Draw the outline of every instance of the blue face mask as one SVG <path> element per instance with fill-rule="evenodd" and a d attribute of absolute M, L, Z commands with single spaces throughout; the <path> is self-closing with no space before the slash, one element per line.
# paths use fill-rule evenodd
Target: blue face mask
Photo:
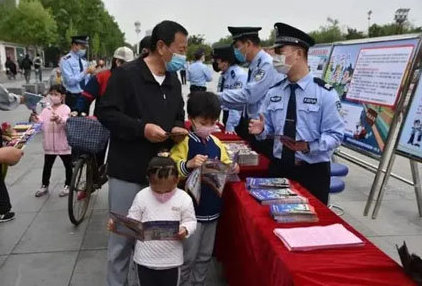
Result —
<path fill-rule="evenodd" d="M 86 49 L 81 49 L 77 51 L 77 53 L 79 56 L 80 57 L 84 57 L 86 53 Z"/>
<path fill-rule="evenodd" d="M 183 68 L 185 68 L 184 67 L 186 63 L 186 56 L 181 54 L 173 53 L 173 55 L 171 61 L 166 63 L 166 70 L 170 72 L 175 72 Z"/>
<path fill-rule="evenodd" d="M 241 64 L 246 63 L 246 59 L 245 55 L 240 52 L 240 49 L 235 48 L 234 51 L 235 57 L 237 61 Z"/>

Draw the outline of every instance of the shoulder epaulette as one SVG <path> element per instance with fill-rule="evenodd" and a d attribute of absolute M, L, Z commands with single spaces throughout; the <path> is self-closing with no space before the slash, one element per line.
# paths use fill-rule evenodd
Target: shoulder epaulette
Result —
<path fill-rule="evenodd" d="M 234 79 L 236 75 L 235 71 L 233 70 L 231 70 L 231 77 Z"/>
<path fill-rule="evenodd" d="M 333 86 L 327 83 L 323 80 L 319 78 L 315 77 L 313 78 L 314 82 L 325 89 L 329 91 L 333 89 Z"/>
<path fill-rule="evenodd" d="M 66 54 L 68 55 L 63 56 L 63 60 L 67 60 L 67 59 L 71 58 L 71 54 Z"/>

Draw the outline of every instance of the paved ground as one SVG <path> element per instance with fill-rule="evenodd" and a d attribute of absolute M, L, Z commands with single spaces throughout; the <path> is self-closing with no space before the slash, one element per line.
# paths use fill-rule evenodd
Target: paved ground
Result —
<path fill-rule="evenodd" d="M 17 219 L 0 225 L 0 286 L 18 286 L 104 285 L 105 277 L 107 233 L 105 229 L 107 214 L 107 186 L 95 194 L 86 220 L 77 228 L 70 223 L 67 216 L 67 200 L 57 197 L 64 180 L 64 170 L 59 159 L 53 171 L 51 183 L 52 193 L 47 197 L 35 198 L 34 194 L 40 184 L 43 160 L 43 155 L 40 135 L 25 149 L 25 155 L 20 164 L 8 170 L 7 182 L 14 210 L 17 214 Z M 366 200 L 374 175 L 348 162 L 350 172 L 346 179 L 347 189 L 342 193 L 331 197 L 331 201 L 345 208 L 345 219 L 394 259 L 398 259 L 394 245 L 406 240 L 410 249 L 422 256 L 422 219 L 418 216 L 414 193 L 412 188 L 391 178 L 377 221 L 362 215 Z M 0 112 L 1 120 L 14 122 L 27 119 L 30 112 L 23 106 L 12 112 Z M 213 262 L 207 285 L 224 285 L 224 279 L 217 263 Z M 410 179 L 410 171 L 408 160 L 399 157 L 396 161 L 394 171 Z M 216 86 L 216 75 L 211 88 Z M 182 89 L 187 95 L 187 86 Z"/>
<path fill-rule="evenodd" d="M 7 88 L 18 88 L 22 87 L 22 85 L 26 83 L 24 77 L 19 73 L 17 74 L 16 79 L 9 80 L 4 72 L 0 72 L 0 84 L 2 84 Z M 51 68 L 45 68 L 47 69 L 43 69 L 43 81 L 49 80 L 50 75 L 52 70 Z M 36 71 L 32 70 L 30 81 L 31 84 L 36 82 L 35 81 L 35 72 Z"/>

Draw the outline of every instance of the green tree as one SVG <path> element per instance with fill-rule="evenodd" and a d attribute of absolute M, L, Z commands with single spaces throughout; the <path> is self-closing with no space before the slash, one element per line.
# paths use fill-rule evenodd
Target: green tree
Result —
<path fill-rule="evenodd" d="M 38 0 L 28 0 L 20 2 L 19 6 L 7 9 L 4 13 L 0 25 L 0 34 L 3 40 L 21 43 L 22 44 L 36 46 L 48 46 L 56 43 L 57 37 L 57 25 L 52 15 L 50 10 L 44 8 Z"/>
<path fill-rule="evenodd" d="M 339 26 L 339 22 L 337 19 L 333 19 L 329 17 L 327 20 L 328 24 L 324 26 L 320 26 L 319 30 L 310 32 L 309 35 L 310 35 L 314 38 L 316 43 L 330 43 L 343 40 L 345 39 L 344 35 L 343 35 Z"/>
<path fill-rule="evenodd" d="M 213 48 L 224 45 L 231 44 L 233 43 L 233 40 L 231 35 L 228 35 L 228 36 L 221 38 L 216 42 L 212 44 L 212 46 Z"/>
<path fill-rule="evenodd" d="M 100 50 L 100 39 L 98 33 L 96 33 L 92 39 L 91 50 L 91 52 L 94 57 L 98 57 Z"/>
<path fill-rule="evenodd" d="M 347 34 L 344 35 L 345 39 L 347 40 L 358 39 L 365 38 L 365 36 L 363 32 L 353 28 L 348 27 L 347 30 Z"/>
<path fill-rule="evenodd" d="M 399 25 L 395 23 L 391 23 L 383 25 L 374 24 L 370 26 L 369 31 L 369 37 L 376 37 L 393 35 L 409 33 L 418 33 L 422 32 L 422 27 L 416 27 L 411 24 L 412 23 L 406 22 L 403 25 L 399 26 Z"/>

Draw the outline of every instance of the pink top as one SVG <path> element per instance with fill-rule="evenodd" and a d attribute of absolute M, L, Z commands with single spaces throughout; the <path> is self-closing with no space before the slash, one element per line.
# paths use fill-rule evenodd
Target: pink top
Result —
<path fill-rule="evenodd" d="M 65 123 L 68 118 L 71 111 L 69 107 L 64 104 L 62 104 L 55 109 L 50 106 L 45 108 L 38 117 L 40 123 L 43 123 L 42 129 L 44 134 L 43 139 L 43 145 L 45 154 L 51 154 L 62 155 L 71 154 L 71 149 L 68 143 L 65 131 Z M 60 118 L 56 121 L 51 121 L 50 119 L 54 112 Z"/>

